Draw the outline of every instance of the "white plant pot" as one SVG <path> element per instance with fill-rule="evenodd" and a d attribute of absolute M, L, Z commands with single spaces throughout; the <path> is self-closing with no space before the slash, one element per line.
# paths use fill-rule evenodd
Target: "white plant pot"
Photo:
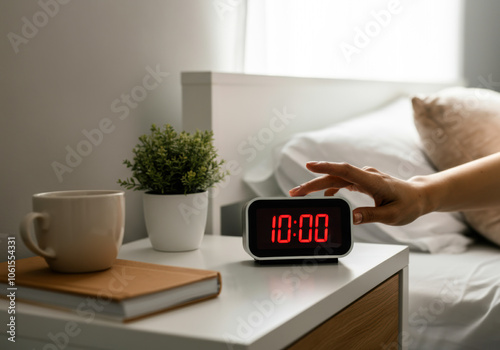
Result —
<path fill-rule="evenodd" d="M 144 193 L 143 198 L 144 213 L 147 232 L 152 245 L 154 249 L 162 251 L 185 251 L 199 249 L 205 231 L 207 218 L 208 206 L 208 192 L 202 192 L 200 193 L 167 195 Z"/>

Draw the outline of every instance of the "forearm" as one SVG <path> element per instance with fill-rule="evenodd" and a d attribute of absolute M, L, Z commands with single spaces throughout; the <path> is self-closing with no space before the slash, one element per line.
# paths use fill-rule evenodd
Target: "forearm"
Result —
<path fill-rule="evenodd" d="M 432 211 L 463 211 L 487 208 L 496 206 L 500 207 L 500 152 L 474 161 L 427 176 L 416 177 L 411 180 L 420 186 L 424 194 L 425 201 L 423 210 L 425 214 Z"/>

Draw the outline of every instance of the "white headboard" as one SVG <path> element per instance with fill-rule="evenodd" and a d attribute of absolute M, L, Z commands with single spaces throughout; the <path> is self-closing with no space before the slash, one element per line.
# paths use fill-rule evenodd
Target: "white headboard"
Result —
<path fill-rule="evenodd" d="M 227 73 L 203 72 L 184 72 L 181 77 L 182 85 L 183 129 L 187 131 L 202 130 L 214 130 L 215 144 L 231 173 L 227 180 L 211 191 L 207 229 L 207 234 L 223 234 L 240 235 L 241 231 L 239 218 L 241 205 L 255 196 L 248 186 L 242 181 L 245 171 L 259 162 L 276 144 L 297 132 L 317 129 L 379 107 L 400 96 L 432 92 L 460 83 L 429 83 L 374 81 L 289 77 L 267 76 Z"/>

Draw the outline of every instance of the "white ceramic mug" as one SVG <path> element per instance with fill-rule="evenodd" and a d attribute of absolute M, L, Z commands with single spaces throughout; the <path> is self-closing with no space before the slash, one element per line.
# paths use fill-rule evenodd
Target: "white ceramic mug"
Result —
<path fill-rule="evenodd" d="M 51 269 L 60 272 L 77 273 L 103 270 L 111 267 L 116 258 L 123 239 L 125 222 L 125 199 L 123 191 L 101 190 L 76 190 L 41 193 L 33 195 L 33 212 L 28 213 L 21 222 L 20 229 L 21 236 L 26 246 L 36 254 L 44 257 Z M 35 229 L 36 241 L 32 239 L 30 232 L 33 225 Z"/>

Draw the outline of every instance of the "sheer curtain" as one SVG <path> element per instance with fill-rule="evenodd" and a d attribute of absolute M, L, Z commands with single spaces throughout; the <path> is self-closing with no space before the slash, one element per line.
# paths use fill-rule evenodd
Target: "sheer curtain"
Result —
<path fill-rule="evenodd" d="M 461 79 L 462 74 L 463 0 L 350 0 L 248 0 L 244 63 L 245 73 L 321 77 L 331 77 L 367 79 L 429 81 L 447 81 Z"/>

